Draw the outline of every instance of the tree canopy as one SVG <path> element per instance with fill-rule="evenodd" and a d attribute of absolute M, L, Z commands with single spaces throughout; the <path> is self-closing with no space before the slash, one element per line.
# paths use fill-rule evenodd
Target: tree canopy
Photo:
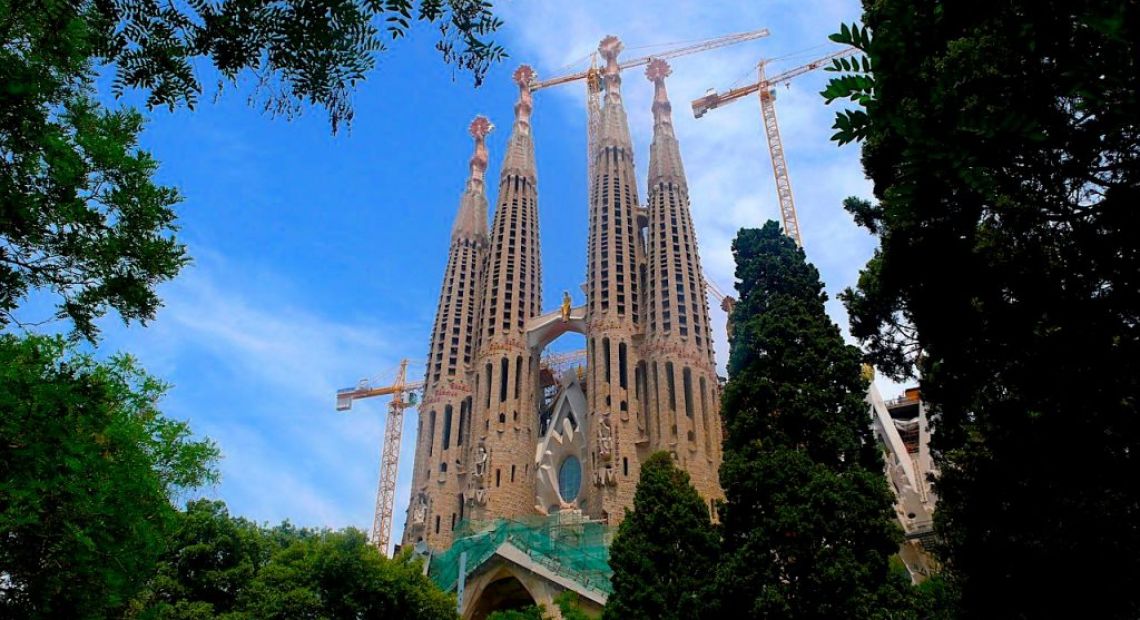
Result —
<path fill-rule="evenodd" d="M 899 533 L 879 451 L 872 435 L 858 348 L 845 344 L 838 328 L 824 312 L 825 294 L 816 269 L 805 261 L 804 253 L 770 221 L 761 229 L 742 229 L 733 244 L 740 297 L 733 314 L 734 329 L 729 367 L 731 375 L 723 396 L 722 415 L 727 428 L 720 477 L 726 498 L 722 513 L 723 554 L 717 575 L 717 599 L 724 617 L 865 618 L 900 617 L 908 604 L 900 583 L 889 571 L 888 558 L 897 551 Z"/>
<path fill-rule="evenodd" d="M 0 329 L 14 323 L 35 324 L 55 318 L 72 322 L 76 333 L 94 342 L 98 334 L 95 321 L 113 310 L 126 322 L 152 320 L 160 304 L 156 286 L 173 278 L 190 259 L 178 239 L 173 208 L 181 199 L 176 191 L 153 180 L 159 164 L 137 145 L 144 118 L 134 110 L 105 108 L 94 84 L 97 71 L 110 74 L 113 95 L 138 90 L 149 107 L 195 106 L 203 92 L 201 73 L 217 76 L 219 93 L 226 85 L 248 89 L 250 100 L 272 113 L 293 117 L 307 104 L 326 109 L 334 130 L 352 118 L 351 93 L 373 66 L 388 42 L 409 35 L 417 22 L 438 26 L 437 46 L 445 61 L 470 72 L 478 85 L 490 65 L 505 55 L 489 38 L 500 25 L 484 0 L 329 0 L 241 0 L 156 3 L 150 0 L 0 0 L 0 155 Z M 34 295 L 55 299 L 52 316 L 21 316 L 18 311 Z"/>
<path fill-rule="evenodd" d="M 900 377 L 916 371 L 933 414 L 932 446 L 939 470 L 936 527 L 950 581 L 960 592 L 966 617 L 1050 617 L 1079 595 L 1082 615 L 1131 619 L 1140 614 L 1140 531 L 1130 525 L 1139 517 L 1140 388 L 1140 251 L 1140 112 L 1137 3 L 1114 1 L 1018 1 L 981 5 L 887 0 L 864 3 L 863 26 L 844 26 L 834 39 L 862 49 L 862 59 L 838 62 L 824 97 L 856 103 L 836 117 L 837 142 L 862 142 L 862 160 L 878 203 L 852 197 L 845 203 L 858 222 L 880 238 L 880 248 L 845 298 L 853 330 L 880 367 Z"/>
<path fill-rule="evenodd" d="M 404 554 L 392 559 L 384 558 L 360 531 L 351 528 L 338 531 L 298 528 L 286 523 L 271 527 L 256 524 L 243 518 L 230 516 L 223 502 L 200 500 L 190 502 L 178 519 L 154 578 L 132 603 L 129 618 L 163 620 L 191 620 L 221 618 L 229 620 L 251 620 L 309 618 L 361 618 L 455 619 L 455 598 L 437 589 L 421 570 L 419 562 Z"/>
<path fill-rule="evenodd" d="M 22 339 L 0 333 L 0 541 L 0 617 L 103 618 L 122 608 L 150 577 L 177 512 L 172 502 L 180 492 L 213 480 L 217 450 L 210 442 L 191 438 L 187 424 L 165 418 L 156 406 L 166 387 L 140 370 L 129 356 L 117 356 L 103 363 L 76 352 L 61 339 L 34 336 Z"/>
<path fill-rule="evenodd" d="M 633 511 L 627 512 L 610 549 L 613 593 L 608 600 L 602 617 L 607 619 L 634 618 L 702 618 L 709 599 L 718 550 L 718 536 L 711 524 L 708 506 L 691 484 L 688 473 L 676 466 L 670 454 L 663 451 L 652 454 L 641 466 L 633 503 Z"/>

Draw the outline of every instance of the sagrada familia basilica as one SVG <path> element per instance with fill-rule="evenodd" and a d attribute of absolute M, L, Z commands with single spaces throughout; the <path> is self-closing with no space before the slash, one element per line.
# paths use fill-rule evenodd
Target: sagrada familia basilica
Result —
<path fill-rule="evenodd" d="M 565 292 L 560 308 L 543 312 L 538 190 L 531 119 L 533 70 L 523 65 L 513 75 L 520 89 L 489 228 L 486 185 L 488 120 L 479 116 L 469 127 L 476 146 L 453 230 L 430 346 L 404 542 L 445 551 L 454 541 L 457 523 L 574 513 L 589 521 L 617 524 L 631 506 L 641 461 L 657 450 L 669 451 L 710 504 L 723 496 L 716 477 L 721 459 L 722 424 L 705 286 L 690 209 L 688 189 L 665 84 L 671 68 L 662 60 L 651 61 L 645 73 L 655 88 L 646 207 L 641 204 L 617 57 L 622 43 L 610 36 L 598 48 L 606 63 L 601 73 L 604 98 L 591 164 L 585 303 L 575 307 Z M 558 375 L 540 361 L 547 345 L 569 331 L 586 338 L 586 364 Z"/>
<path fill-rule="evenodd" d="M 590 101 L 588 240 L 584 304 L 575 307 L 567 291 L 554 311 L 543 311 L 537 177 L 531 121 L 535 75 L 525 64 L 513 74 L 519 90 L 490 226 L 485 174 L 489 156 L 484 140 L 493 126 L 481 116 L 469 126 L 476 145 L 453 227 L 424 379 L 411 492 L 402 544 L 427 557 L 428 575 L 444 590 L 456 592 L 462 618 L 481 620 L 493 611 L 539 603 L 561 618 L 553 602 L 561 592 L 574 591 L 582 609 L 596 616 L 611 591 L 608 549 L 615 528 L 632 505 L 642 460 L 656 451 L 668 451 L 712 509 L 723 496 L 718 480 L 723 436 L 706 290 L 690 208 L 688 189 L 665 83 L 671 69 L 663 59 L 649 60 L 645 75 L 654 84 L 653 125 L 645 203 L 640 201 L 618 60 L 621 42 L 609 36 L 598 47 L 605 64 L 594 76 Z M 896 514 L 907 538 L 899 554 L 916 580 L 934 569 L 923 542 L 931 536 L 934 504 L 925 408 L 916 389 L 885 402 L 872 385 L 868 396 L 869 420 L 887 456 L 884 472 L 896 494 Z M 570 331 L 585 336 L 584 366 L 560 367 L 542 355 L 549 344 Z"/>

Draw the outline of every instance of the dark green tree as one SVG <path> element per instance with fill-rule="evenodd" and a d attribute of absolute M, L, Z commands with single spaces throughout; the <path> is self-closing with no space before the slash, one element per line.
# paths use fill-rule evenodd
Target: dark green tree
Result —
<path fill-rule="evenodd" d="M 742 229 L 733 244 L 740 298 L 733 313 L 734 333 L 722 413 L 727 430 L 720 479 L 726 495 L 722 518 L 724 552 L 717 577 L 718 597 L 723 617 L 804 618 L 900 618 L 908 603 L 896 606 L 901 585 L 891 577 L 887 559 L 898 550 L 899 535 L 879 450 L 872 435 L 858 348 L 845 344 L 839 330 L 824 311 L 826 297 L 816 269 L 805 261 L 804 253 L 770 221 L 761 229 Z"/>
<path fill-rule="evenodd" d="M 642 464 L 634 498 L 633 511 L 627 512 L 610 549 L 613 593 L 608 600 L 602 616 L 607 619 L 642 618 L 701 618 L 707 605 L 718 551 L 718 537 L 711 524 L 708 506 L 690 482 L 688 473 L 676 467 L 670 454 L 662 451 L 653 454 Z"/>
<path fill-rule="evenodd" d="M 121 608 L 149 580 L 177 512 L 171 500 L 180 492 L 213 480 L 217 450 L 210 442 L 192 439 L 187 424 L 166 419 L 156 406 L 166 387 L 140 370 L 131 358 L 121 355 L 103 363 L 78 353 L 59 338 L 0 336 L 0 574 L 0 616 L 12 618 L 104 618 Z"/>
<path fill-rule="evenodd" d="M 137 620 L 248 620 L 310 618 L 359 618 L 363 620 L 389 618 L 454 619 L 455 599 L 436 588 L 422 573 L 420 564 L 405 554 L 393 559 L 383 558 L 358 530 L 329 531 L 295 527 L 287 522 L 271 527 L 258 525 L 243 518 L 230 516 L 223 502 L 196 499 L 179 516 L 154 578 L 132 603 L 126 617 Z"/>
<path fill-rule="evenodd" d="M 1120 1 L 1014 1 L 980 5 L 888 0 L 864 3 L 864 26 L 845 27 L 833 38 L 865 52 L 859 62 L 843 61 L 824 96 L 858 104 L 838 116 L 836 141 L 862 141 L 864 167 L 878 203 L 850 198 L 845 205 L 879 239 L 881 247 L 844 299 L 852 320 L 852 333 L 865 344 L 879 366 L 901 376 L 916 370 L 932 413 L 934 456 L 941 472 L 936 527 L 949 580 L 960 593 L 965 617 L 1042 618 L 1058 615 L 1079 596 L 1082 617 L 1125 618 L 1140 617 L 1140 530 L 1132 526 L 1140 517 L 1140 320 L 1140 94 L 1139 5 Z"/>
<path fill-rule="evenodd" d="M 303 532 L 287 528 L 272 534 L 256 524 L 241 517 L 231 517 L 223 502 L 202 499 L 189 502 L 184 511 L 179 513 L 176 524 L 166 542 L 166 548 L 156 573 L 147 588 L 132 605 L 133 617 L 167 620 L 190 620 L 194 618 L 241 618 L 244 599 L 248 596 L 253 579 L 276 551 L 284 547 L 284 541 L 298 539 Z"/>
<path fill-rule="evenodd" d="M 177 241 L 173 206 L 180 200 L 176 192 L 153 181 L 158 164 L 137 146 L 143 118 L 132 110 L 111 111 L 100 105 L 94 82 L 96 66 L 111 73 L 114 95 L 134 89 L 144 94 L 148 107 L 195 105 L 203 90 L 197 71 L 204 68 L 223 84 L 250 84 L 250 100 L 261 102 L 269 112 L 292 117 L 308 103 L 327 109 L 334 130 L 353 116 L 350 101 L 353 88 L 373 67 L 388 38 L 402 38 L 419 22 L 439 26 L 437 45 L 445 60 L 472 72 L 478 84 L 491 63 L 503 56 L 502 49 L 487 39 L 500 24 L 484 0 L 247 0 L 168 2 L 145 0 L 0 0 L 0 197 L 0 330 L 13 323 L 33 324 L 54 318 L 70 320 L 77 333 L 93 341 L 97 335 L 95 321 L 113 309 L 124 321 L 151 320 L 160 304 L 155 287 L 174 277 L 188 261 L 184 246 Z M 55 299 L 55 316 L 21 316 L 17 312 L 31 295 Z"/>
<path fill-rule="evenodd" d="M 405 552 L 392 559 L 385 558 L 367 540 L 364 533 L 350 528 L 342 531 L 309 532 L 276 552 L 254 578 L 242 608 L 247 618 L 262 620 L 291 620 L 297 618 L 356 618 L 374 620 L 397 618 L 428 620 L 457 618 L 455 597 L 438 589 L 423 573 L 421 564 Z"/>
<path fill-rule="evenodd" d="M 515 609 L 501 610 L 493 612 L 487 616 L 487 620 L 549 620 L 550 616 L 545 613 L 545 607 L 541 605 L 530 605 L 519 609 Z"/>

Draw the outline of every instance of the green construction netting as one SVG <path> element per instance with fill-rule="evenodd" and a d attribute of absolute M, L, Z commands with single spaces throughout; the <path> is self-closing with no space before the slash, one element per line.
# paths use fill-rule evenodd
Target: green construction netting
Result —
<path fill-rule="evenodd" d="M 615 529 L 596 522 L 561 520 L 557 514 L 549 517 L 478 522 L 463 521 L 457 526 L 455 543 L 446 551 L 432 556 L 429 569 L 429 577 L 446 592 L 455 590 L 458 577 L 460 554 L 467 552 L 466 573 L 469 575 L 492 556 L 503 543 L 508 542 L 548 569 L 593 590 L 612 593 L 610 581 L 612 572 L 608 564 L 609 546 Z"/>

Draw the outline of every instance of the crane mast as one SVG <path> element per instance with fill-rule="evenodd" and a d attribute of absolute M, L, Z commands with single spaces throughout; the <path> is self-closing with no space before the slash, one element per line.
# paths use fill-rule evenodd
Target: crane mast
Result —
<path fill-rule="evenodd" d="M 394 498 L 398 468 L 404 409 L 415 405 L 415 392 L 423 388 L 423 382 L 406 382 L 408 359 L 401 361 L 394 384 L 381 387 L 372 387 L 367 381 L 363 381 L 356 387 L 337 390 L 337 411 L 349 410 L 354 400 L 385 395 L 391 395 L 387 413 L 375 509 L 371 535 L 373 544 L 377 546 L 382 554 L 387 555 L 390 538 L 394 507 Z"/>
<path fill-rule="evenodd" d="M 789 174 L 776 115 L 773 85 L 789 81 L 793 78 L 817 69 L 829 60 L 854 54 L 857 50 L 853 48 L 846 48 L 769 78 L 765 74 L 766 60 L 758 64 L 758 82 L 720 93 L 713 92 L 691 102 L 695 118 L 701 118 L 707 111 L 754 93 L 759 93 L 761 115 L 769 149 L 769 153 L 774 175 L 780 214 L 785 233 L 802 249 L 803 243 L 794 202 Z"/>

